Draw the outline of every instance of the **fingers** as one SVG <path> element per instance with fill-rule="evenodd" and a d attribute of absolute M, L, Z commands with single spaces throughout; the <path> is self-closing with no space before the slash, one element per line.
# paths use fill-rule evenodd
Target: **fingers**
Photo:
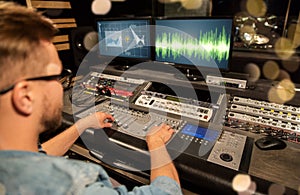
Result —
<path fill-rule="evenodd" d="M 160 130 L 163 131 L 170 131 L 173 129 L 168 125 L 163 123 L 159 126 L 155 126 L 152 128 L 150 130 L 148 134 L 152 134 Z"/>
<path fill-rule="evenodd" d="M 165 143 L 171 138 L 173 133 L 175 132 L 174 129 L 171 128 L 171 126 L 164 124 L 159 125 L 161 126 L 156 126 L 154 127 L 148 132 L 147 137 L 153 139 L 151 138 L 155 139 L 159 139 L 163 140 L 164 144 Z"/>
<path fill-rule="evenodd" d="M 157 140 L 159 139 L 163 141 L 163 143 L 166 143 L 172 136 L 172 135 L 175 131 L 168 125 L 163 123 L 159 126 L 155 126 L 152 128 L 150 130 L 147 134 L 146 138 Z M 108 128 L 112 127 L 112 122 L 115 120 L 113 116 L 110 114 L 102 112 L 98 112 L 97 111 L 96 116 L 98 120 L 98 124 L 100 125 L 100 128 Z"/>
<path fill-rule="evenodd" d="M 174 133 L 174 130 L 171 128 L 172 127 L 166 124 L 163 124 L 159 127 L 163 130 L 161 131 L 165 131 L 167 133 L 172 133 L 170 134 Z"/>
<path fill-rule="evenodd" d="M 96 114 L 99 122 L 100 123 L 100 127 L 103 128 L 108 127 L 112 127 L 112 122 L 114 121 L 114 117 L 112 115 L 105 113 L 101 112 L 97 112 Z"/>
<path fill-rule="evenodd" d="M 113 116 L 109 114 L 105 113 L 105 116 L 106 122 L 113 122 L 115 120 Z"/>
<path fill-rule="evenodd" d="M 167 125 L 162 129 L 163 133 L 162 131 L 163 135 L 162 133 L 162 138 L 165 143 L 171 138 L 173 133 L 174 133 L 174 130 L 168 125 Z"/>
<path fill-rule="evenodd" d="M 159 125 L 161 126 L 156 126 L 151 129 L 148 133 L 146 137 L 146 141 L 148 146 L 149 151 L 152 151 L 165 146 L 166 142 L 168 142 L 172 136 L 172 135 L 174 132 L 174 131 L 171 127 L 171 126 L 164 124 Z"/>

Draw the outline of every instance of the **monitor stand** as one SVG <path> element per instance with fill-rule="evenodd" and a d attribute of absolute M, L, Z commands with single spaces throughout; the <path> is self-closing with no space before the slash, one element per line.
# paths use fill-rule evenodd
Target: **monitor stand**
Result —
<path fill-rule="evenodd" d="M 127 70 L 132 68 L 134 64 L 132 61 L 128 60 L 117 60 L 115 61 L 114 61 L 112 65 L 113 65 L 113 67 L 117 70 L 123 71 L 127 71 Z"/>
<path fill-rule="evenodd" d="M 186 79 L 190 81 L 203 81 L 206 79 L 201 75 L 196 75 L 192 73 L 190 75 L 190 71 L 191 70 L 187 69 L 185 74 L 177 75 L 175 75 L 175 78 L 182 80 L 186 80 Z"/>
<path fill-rule="evenodd" d="M 114 68 L 117 70 L 125 71 L 129 69 L 130 67 L 130 65 L 126 64 L 128 65 L 114 65 Z"/>

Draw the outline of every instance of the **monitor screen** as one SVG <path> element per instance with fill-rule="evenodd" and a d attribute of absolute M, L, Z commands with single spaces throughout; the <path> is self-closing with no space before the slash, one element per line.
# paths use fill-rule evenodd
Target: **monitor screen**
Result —
<path fill-rule="evenodd" d="M 155 20 L 155 61 L 173 63 L 176 65 L 181 65 L 192 66 L 200 68 L 208 68 L 224 70 L 229 70 L 229 63 L 232 45 L 232 28 L 233 22 L 232 18 L 200 18 L 159 18 Z"/>
<path fill-rule="evenodd" d="M 100 56 L 106 56 L 116 58 L 124 58 L 129 60 L 132 59 L 151 60 L 150 31 L 150 26 L 151 22 L 150 18 L 135 18 L 125 19 L 111 18 L 109 19 L 98 19 L 96 22 L 99 41 L 99 52 Z"/>

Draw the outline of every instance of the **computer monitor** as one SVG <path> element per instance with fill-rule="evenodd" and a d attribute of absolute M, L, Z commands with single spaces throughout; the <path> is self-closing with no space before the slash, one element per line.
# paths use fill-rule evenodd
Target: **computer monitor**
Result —
<path fill-rule="evenodd" d="M 142 18 L 107 18 L 97 19 L 96 22 L 99 41 L 99 50 L 100 58 L 105 58 L 112 60 L 117 64 L 119 63 L 119 68 L 129 66 L 133 63 L 143 61 L 151 60 L 151 52 L 150 33 L 151 17 L 144 17 Z"/>
<path fill-rule="evenodd" d="M 216 72 L 225 72 L 229 70 L 232 47 L 233 18 L 197 17 L 193 18 L 155 18 L 155 60 L 159 62 L 165 62 L 174 64 L 178 68 L 184 71 L 189 70 L 191 76 L 193 71 L 203 74 L 199 78 L 205 79 L 203 75 Z M 195 77 L 190 79 L 196 80 Z"/>

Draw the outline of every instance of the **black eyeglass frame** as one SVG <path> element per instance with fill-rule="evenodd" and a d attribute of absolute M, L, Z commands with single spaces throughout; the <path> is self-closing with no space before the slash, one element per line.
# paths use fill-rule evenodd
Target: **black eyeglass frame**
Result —
<path fill-rule="evenodd" d="M 60 81 L 60 82 L 65 90 L 66 89 L 70 87 L 72 78 L 72 71 L 68 69 L 63 69 L 62 73 L 57 75 L 53 75 L 37 77 L 27 78 L 23 79 L 19 81 L 18 81 L 12 85 L 2 90 L 0 90 L 0 95 L 2 95 L 13 89 L 18 82 L 25 81 L 34 81 L 41 80 L 48 81 L 55 80 Z"/>

